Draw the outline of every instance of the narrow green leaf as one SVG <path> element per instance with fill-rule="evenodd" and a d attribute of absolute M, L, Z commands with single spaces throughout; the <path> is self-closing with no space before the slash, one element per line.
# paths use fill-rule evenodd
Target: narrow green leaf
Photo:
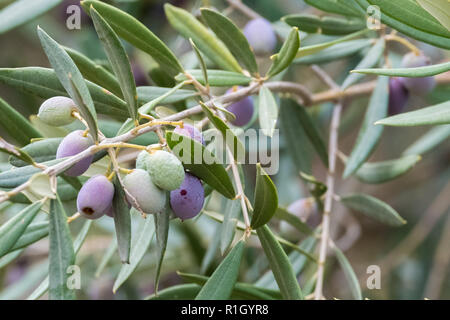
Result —
<path fill-rule="evenodd" d="M 74 254 L 76 255 L 81 248 L 81 247 L 84 242 L 90 228 L 93 222 L 92 220 L 87 220 L 84 224 L 73 243 Z M 36 300 L 40 298 L 41 296 L 45 294 L 49 288 L 49 276 L 47 276 L 41 283 L 30 295 L 27 299 L 28 300 Z"/>
<path fill-rule="evenodd" d="M 358 193 L 341 197 L 340 201 L 346 206 L 354 210 L 362 213 L 374 219 L 391 226 L 400 226 L 405 224 L 406 222 L 393 208 L 384 202 L 372 196 L 366 194 Z"/>
<path fill-rule="evenodd" d="M 367 33 L 371 30 L 367 29 L 364 29 L 364 30 L 359 31 L 340 38 L 331 41 L 304 47 L 299 49 L 296 55 L 296 58 L 300 58 L 305 56 L 314 54 L 319 52 L 325 49 L 335 45 L 341 43 L 351 40 Z"/>
<path fill-rule="evenodd" d="M 273 290 L 269 290 L 264 288 L 260 288 L 247 283 L 236 282 L 233 289 L 231 296 L 236 295 L 240 296 L 245 297 L 250 300 L 272 300 L 275 298 L 281 298 L 280 292 Z M 201 285 L 203 285 L 211 278 L 201 275 L 178 272 L 177 273 L 180 277 L 186 281 L 194 283 Z"/>
<path fill-rule="evenodd" d="M 375 162 L 371 163 L 367 162 L 360 167 L 356 173 L 357 178 L 366 183 L 376 184 L 377 183 L 381 183 L 395 179 L 408 172 L 422 157 L 418 155 L 409 155 L 396 159 L 387 161 L 379 162 Z"/>
<path fill-rule="evenodd" d="M 439 64 L 414 68 L 400 68 L 382 69 L 384 68 L 378 69 L 358 69 L 350 71 L 353 73 L 356 73 L 382 75 L 393 77 L 410 77 L 414 78 L 419 77 L 425 77 L 437 75 L 446 72 L 450 71 L 450 62 L 447 62 Z"/>
<path fill-rule="evenodd" d="M 127 54 L 118 37 L 112 28 L 98 12 L 91 5 L 90 15 L 94 23 L 95 28 L 114 73 L 118 79 L 122 94 L 127 104 L 128 110 L 130 115 L 133 120 L 138 121 L 139 118 L 137 110 L 137 97 L 135 80 Z"/>
<path fill-rule="evenodd" d="M 236 194 L 232 183 L 224 167 L 220 164 L 213 154 L 209 151 L 200 143 L 183 135 L 179 135 L 173 132 L 168 131 L 166 134 L 167 143 L 174 153 L 180 160 L 186 168 L 216 190 L 229 199 L 233 199 Z"/>
<path fill-rule="evenodd" d="M 316 125 L 304 106 L 298 106 L 294 100 L 292 103 L 297 105 L 295 109 L 295 113 L 290 116 L 296 117 L 306 134 L 313 147 L 315 148 L 317 153 L 322 161 L 327 168 L 328 166 L 328 153 L 326 145 Z"/>
<path fill-rule="evenodd" d="M 39 138 L 43 135 L 35 129 L 25 117 L 24 117 L 11 106 L 7 102 L 0 98 L 0 111 L 1 115 L 0 120 L 0 124 L 3 130 L 4 130 L 14 139 L 21 145 L 25 145 L 29 143 L 32 138 Z"/>
<path fill-rule="evenodd" d="M 58 79 L 55 73 L 52 69 L 36 67 L 27 67 L 25 68 L 0 68 L 0 82 L 13 87 L 21 91 L 35 95 L 41 98 L 46 99 L 56 96 L 68 96 L 66 91 Z M 105 89 L 87 80 L 86 83 L 94 101 L 94 105 L 98 113 L 105 114 L 122 120 L 127 118 L 126 103 Z"/>
<path fill-rule="evenodd" d="M 178 31 L 185 39 L 192 38 L 198 46 L 201 51 L 212 61 L 222 68 L 226 70 L 239 72 L 243 71 L 224 43 L 217 38 L 201 23 L 191 14 L 185 10 L 166 3 L 164 7 L 167 18 L 172 27 Z"/>
<path fill-rule="evenodd" d="M 217 224 L 214 230 L 213 235 L 208 245 L 208 247 L 205 253 L 201 262 L 200 273 L 202 274 L 206 274 L 212 266 L 221 242 L 221 238 L 216 235 L 221 233 L 223 229 L 223 224 Z"/>
<path fill-rule="evenodd" d="M 447 140 L 450 136 L 450 125 L 440 125 L 433 128 L 428 131 L 411 145 L 403 152 L 404 155 L 408 155 L 423 154 L 431 150 L 438 145 Z"/>
<path fill-rule="evenodd" d="M 85 79 L 97 84 L 102 87 L 110 91 L 117 96 L 122 98 L 122 93 L 118 82 L 116 78 L 106 69 L 103 66 L 92 60 L 83 54 L 71 48 L 64 47 L 64 49 L 69 55 L 77 66 L 81 73 Z"/>
<path fill-rule="evenodd" d="M 30 157 L 34 159 L 35 162 L 40 163 L 47 161 L 54 160 L 56 156 L 56 152 L 59 145 L 63 138 L 49 138 L 47 139 L 38 140 L 29 144 L 22 148 L 22 151 L 26 152 Z M 13 156 L 8 160 L 13 166 L 20 167 L 26 166 L 28 163 Z"/>
<path fill-rule="evenodd" d="M 80 2 L 84 10 L 88 13 L 90 12 L 90 7 L 93 6 L 99 13 L 110 25 L 118 35 L 131 44 L 150 55 L 158 64 L 168 72 L 170 76 L 173 76 L 179 72 L 183 72 L 183 68 L 173 52 L 153 33 L 143 24 L 135 18 L 127 13 L 101 1 L 89 0 L 85 0 Z"/>
<path fill-rule="evenodd" d="M 417 0 L 418 3 L 429 13 L 435 18 L 445 27 L 450 31 L 450 2 L 447 0 Z"/>
<path fill-rule="evenodd" d="M 289 254 L 289 260 L 292 266 L 295 275 L 297 278 L 304 269 L 308 262 L 312 261 L 307 259 L 309 257 L 297 251 L 294 251 Z M 272 271 L 273 270 L 268 270 L 264 275 L 255 282 L 255 286 L 262 287 L 270 289 L 277 289 L 278 287 L 277 282 Z M 299 248 L 305 253 L 312 254 L 318 239 L 314 236 L 310 236 L 304 240 L 300 243 Z"/>
<path fill-rule="evenodd" d="M 275 213 L 278 207 L 278 196 L 276 188 L 269 176 L 265 172 L 259 163 L 255 165 L 257 169 L 256 176 L 256 184 L 254 202 L 254 207 L 253 214 L 251 222 L 251 226 L 254 230 L 261 227 L 268 223 Z"/>
<path fill-rule="evenodd" d="M 450 49 L 450 31 L 443 26 L 431 15 L 425 10 L 414 0 L 393 1 L 391 0 L 355 0 L 365 12 L 370 5 L 377 5 L 381 11 L 381 22 L 397 30 L 406 35 L 421 41 L 446 49 Z"/>
<path fill-rule="evenodd" d="M 345 18 L 325 16 L 323 17 L 311 14 L 293 14 L 282 17 L 282 20 L 291 26 L 299 28 L 300 31 L 311 33 L 319 33 L 327 35 L 343 35 L 355 32 L 365 28 L 367 23 L 363 20 L 358 18 Z"/>
<path fill-rule="evenodd" d="M 313 232 L 309 226 L 301 220 L 295 215 L 286 210 L 286 209 L 280 207 L 276 209 L 275 218 L 285 221 L 295 228 L 301 233 L 305 234 L 306 235 L 311 235 Z"/>
<path fill-rule="evenodd" d="M 87 86 L 80 72 L 73 61 L 64 49 L 43 30 L 38 27 L 38 35 L 41 41 L 42 46 L 48 58 L 50 63 L 54 69 L 57 76 L 64 88 L 77 105 L 79 109 L 80 113 L 87 123 L 89 127 L 91 135 L 96 142 L 98 139 L 98 130 L 96 117 L 96 113 L 91 95 L 90 94 Z"/>
<path fill-rule="evenodd" d="M 418 110 L 400 114 L 383 119 L 375 122 L 376 125 L 401 126 L 410 126 L 433 125 L 450 124 L 450 101 L 447 101 L 440 104 L 424 108 Z"/>
<path fill-rule="evenodd" d="M 372 44 L 372 39 L 357 39 L 355 40 L 351 40 L 336 44 L 330 47 L 324 49 L 317 53 L 299 58 L 294 60 L 293 63 L 298 64 L 306 65 L 317 64 L 323 64 L 335 61 L 355 55 L 359 53 L 368 47 Z"/>
<path fill-rule="evenodd" d="M 67 222 L 67 217 L 62 204 L 58 197 L 57 199 L 50 201 L 50 214 L 49 237 L 50 242 L 49 257 L 49 298 L 52 300 L 58 300 L 75 299 L 75 292 L 67 287 L 67 282 L 69 275 L 67 271 L 69 267 L 75 264 L 75 255 L 72 240 Z"/>
<path fill-rule="evenodd" d="M 197 295 L 201 289 L 201 286 L 194 284 L 184 284 L 180 285 L 175 285 L 158 292 L 158 294 L 153 294 L 145 298 L 144 300 L 193 300 Z"/>
<path fill-rule="evenodd" d="M 295 58 L 300 46 L 300 39 L 298 31 L 298 28 L 294 27 L 291 31 L 288 37 L 282 46 L 279 52 L 270 58 L 274 61 L 273 62 L 266 75 L 270 78 L 279 73 L 288 67 Z"/>
<path fill-rule="evenodd" d="M 301 120 L 298 115 L 299 111 L 297 109 L 300 107 L 291 99 L 281 99 L 280 112 L 280 134 L 284 136 L 289 146 L 288 151 L 296 167 L 297 171 L 303 171 L 301 172 L 311 173 L 312 159 L 313 150 L 310 142 L 302 125 Z"/>
<path fill-rule="evenodd" d="M 108 248 L 102 258 L 95 272 L 95 277 L 99 277 L 102 273 L 107 265 L 110 261 L 114 255 L 114 253 L 116 253 L 118 246 L 116 239 L 113 238 Z"/>
<path fill-rule="evenodd" d="M 275 236 L 276 240 L 281 244 L 282 244 L 304 256 L 311 261 L 315 263 L 317 263 L 317 259 L 315 258 L 310 254 L 298 246 L 276 235 Z M 222 223 L 224 219 L 223 215 L 219 213 L 211 211 L 203 210 L 202 212 L 214 220 Z M 242 231 L 244 231 L 247 229 L 243 221 L 238 220 L 236 226 L 236 228 Z M 256 230 L 252 230 L 251 232 L 253 236 L 254 235 L 256 234 Z"/>
<path fill-rule="evenodd" d="M 260 126 L 264 134 L 268 136 L 272 137 L 276 124 L 278 117 L 278 107 L 275 99 L 273 95 L 269 89 L 264 86 L 260 87 L 258 103 L 259 101 L 259 118 Z"/>
<path fill-rule="evenodd" d="M 226 199 L 225 201 L 224 218 L 220 232 L 220 248 L 222 256 L 226 252 L 231 245 L 235 236 L 236 227 L 241 210 L 240 201 L 236 200 Z"/>
<path fill-rule="evenodd" d="M 351 16 L 364 17 L 364 12 L 360 8 L 356 8 L 350 3 L 353 1 L 343 0 L 305 0 L 306 3 L 317 8 L 326 12 L 329 12 L 346 16 L 350 15 Z"/>
<path fill-rule="evenodd" d="M 362 126 L 359 132 L 357 140 L 345 167 L 343 177 L 346 178 L 358 170 L 361 165 L 367 160 L 374 150 L 382 134 L 382 127 L 373 125 L 375 122 L 385 117 L 387 113 L 389 89 L 388 88 L 389 78 L 387 77 L 380 76 L 377 81 L 377 85 L 372 94 L 365 116 Z"/>
<path fill-rule="evenodd" d="M 154 230 L 155 228 L 153 219 L 148 218 L 144 221 L 140 221 L 139 229 L 132 235 L 132 239 L 130 259 L 130 264 L 124 264 L 121 269 L 113 287 L 113 292 L 116 292 L 119 288 L 129 277 L 134 271 L 137 267 L 144 256 L 149 247 L 154 234 Z"/>
<path fill-rule="evenodd" d="M 257 229 L 257 233 L 265 253 L 268 259 L 270 267 L 273 273 L 284 299 L 289 300 L 302 300 L 303 296 L 295 274 L 294 273 L 292 266 L 286 254 L 268 226 L 264 226 Z"/>
<path fill-rule="evenodd" d="M 131 246 L 131 220 L 130 209 L 127 202 L 125 192 L 122 186 L 117 178 L 114 181 L 114 195 L 113 199 L 114 217 L 114 223 L 115 227 L 118 246 L 119 255 L 122 263 L 129 263 Z"/>
<path fill-rule="evenodd" d="M 28 22 L 50 10 L 63 1 L 61 0 L 16 0 L 11 4 L 0 11 L 0 34 L 4 33 L 12 29 Z"/>
<path fill-rule="evenodd" d="M 240 265 L 244 250 L 245 242 L 241 239 L 228 254 L 201 289 L 195 299 L 198 300 L 224 300 L 229 299 L 238 277 Z"/>
<path fill-rule="evenodd" d="M 242 143 L 229 127 L 222 119 L 215 115 L 209 107 L 204 104 L 205 103 L 200 102 L 203 110 L 208 118 L 211 122 L 220 132 L 222 137 L 227 145 L 229 149 L 232 153 L 235 160 L 239 163 L 243 162 L 245 159 L 245 149 Z"/>
<path fill-rule="evenodd" d="M 43 204 L 43 201 L 38 201 L 28 206 L 14 216 L 6 222 L 0 227 L 0 257 L 2 257 L 7 253 L 8 253 L 25 231 L 27 227 L 31 222 L 40 210 Z"/>
<path fill-rule="evenodd" d="M 258 72 L 258 69 L 255 57 L 246 38 L 239 28 L 227 17 L 214 10 L 203 8 L 201 10 L 202 17 L 213 31 L 223 42 L 237 59 L 242 62 L 249 71 L 254 74 Z"/>
<path fill-rule="evenodd" d="M 163 95 L 167 94 L 172 88 L 159 87 L 149 86 L 143 86 L 137 87 L 138 99 L 139 103 L 146 103 L 154 100 Z M 170 104 L 185 100 L 187 99 L 197 97 L 198 93 L 192 90 L 182 89 L 178 89 L 157 103 L 164 104 Z"/>
<path fill-rule="evenodd" d="M 22 163 L 29 164 L 34 164 L 34 161 L 32 157 L 25 151 L 9 143 L 2 138 L 0 136 L 0 151 L 10 155 L 10 159 L 11 158 L 13 157 L 19 161 L 22 161 Z"/>
<path fill-rule="evenodd" d="M 155 277 L 155 292 L 158 292 L 159 282 L 160 278 L 160 274 L 163 261 L 167 246 L 171 213 L 169 208 L 167 207 L 166 211 L 164 212 L 154 214 L 154 219 L 156 239 L 157 253 L 157 265 Z"/>
<path fill-rule="evenodd" d="M 358 279 L 350 263 L 341 250 L 334 245 L 332 247 L 335 252 L 336 256 L 337 259 L 340 265 L 343 270 L 353 296 L 355 300 L 363 300 L 361 290 Z"/>
<path fill-rule="evenodd" d="M 380 60 L 383 55 L 385 48 L 385 39 L 379 39 L 372 47 L 367 53 L 366 55 L 357 66 L 356 69 L 370 68 L 378 64 Z M 354 73 L 347 76 L 341 87 L 342 91 L 343 90 L 356 83 L 363 78 L 363 75 Z"/>
<path fill-rule="evenodd" d="M 243 74 L 231 71 L 217 70 L 208 69 L 207 72 L 209 85 L 215 87 L 220 87 L 224 86 L 227 87 L 235 85 L 247 85 L 251 82 L 251 78 Z M 204 85 L 206 84 L 203 75 L 202 70 L 195 69 L 193 70 L 186 70 L 186 72 L 193 76 L 199 82 Z M 188 79 L 185 74 L 179 74 L 174 78 L 178 81 L 184 81 Z"/>
<path fill-rule="evenodd" d="M 14 188 L 23 183 L 24 183 L 35 174 L 42 170 L 31 165 L 27 165 L 27 166 L 16 168 L 6 171 L 0 173 L 0 188 Z M 58 159 L 50 161 L 43 163 L 44 165 L 48 166 L 56 164 L 64 160 L 66 158 L 61 158 L 63 159 Z"/>
<path fill-rule="evenodd" d="M 207 67 L 205 62 L 199 50 L 192 39 L 193 38 L 189 38 L 189 41 L 194 50 L 195 53 L 200 65 L 202 73 L 204 83 L 206 87 L 209 87 L 208 76 L 207 71 Z"/>
<path fill-rule="evenodd" d="M 49 232 L 49 221 L 38 222 L 32 223 L 27 227 L 22 235 L 16 242 L 9 252 L 10 252 L 24 248 L 34 243 L 47 236 Z"/>

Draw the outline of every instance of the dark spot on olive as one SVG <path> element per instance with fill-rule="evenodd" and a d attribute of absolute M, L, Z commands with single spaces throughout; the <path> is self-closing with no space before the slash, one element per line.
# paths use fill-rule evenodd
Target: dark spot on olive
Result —
<path fill-rule="evenodd" d="M 184 189 L 183 188 L 180 192 L 181 195 L 183 196 L 187 194 L 187 191 Z"/>
<path fill-rule="evenodd" d="M 94 212 L 95 211 L 91 208 L 89 207 L 84 208 L 82 209 L 83 213 L 87 214 L 88 215 L 92 215 Z"/>

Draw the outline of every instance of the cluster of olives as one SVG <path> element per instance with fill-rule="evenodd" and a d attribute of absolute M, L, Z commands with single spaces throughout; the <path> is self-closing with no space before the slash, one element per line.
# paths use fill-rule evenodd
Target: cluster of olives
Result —
<path fill-rule="evenodd" d="M 411 78 L 397 77 L 392 77 L 389 82 L 389 114 L 394 115 L 400 113 L 406 105 L 410 94 L 420 95 L 424 95 L 432 91 L 435 86 L 435 81 L 434 77 Z M 401 68 L 413 68 L 427 66 L 431 64 L 430 59 L 423 54 L 417 55 L 412 52 L 405 55 L 401 63 Z"/>
<path fill-rule="evenodd" d="M 163 150 L 143 150 L 136 159 L 136 167 L 122 179 L 126 194 L 126 199 L 129 205 L 144 213 L 151 214 L 162 212 L 166 205 L 167 192 L 170 193 L 170 206 L 175 216 L 183 220 L 193 218 L 201 211 L 204 201 L 204 188 L 199 178 L 185 171 L 183 166 L 179 159 L 171 153 Z M 114 216 L 113 200 L 114 196 L 114 185 L 105 175 L 95 175 L 85 182 L 79 192 L 77 199 L 77 208 L 79 213 L 87 219 L 97 219 L 104 215 Z M 67 125 L 74 120 L 73 113 L 77 107 L 71 99 L 64 97 L 54 97 L 47 100 L 41 105 L 38 116 L 42 121 L 50 125 L 57 126 Z M 85 150 L 95 143 L 87 131 L 77 130 L 67 135 L 61 142 L 57 149 L 56 158 L 58 159 L 75 155 Z M 93 155 L 80 160 L 64 172 L 69 176 L 79 176 L 86 172 L 92 163 Z M 186 124 L 182 127 L 178 126 L 174 131 L 179 134 L 187 136 L 204 144 L 201 132 L 192 126 Z"/>

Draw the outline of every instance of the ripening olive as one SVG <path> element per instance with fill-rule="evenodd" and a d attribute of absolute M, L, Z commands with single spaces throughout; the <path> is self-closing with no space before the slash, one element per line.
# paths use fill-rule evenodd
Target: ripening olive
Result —
<path fill-rule="evenodd" d="M 89 135 L 85 136 L 82 130 L 76 130 L 67 135 L 61 142 L 57 149 L 56 158 L 57 159 L 75 155 L 83 151 L 93 145 L 94 143 L 92 139 Z M 92 162 L 94 156 L 88 156 L 74 164 L 72 167 L 65 171 L 65 174 L 69 176 L 77 176 L 81 175 L 88 169 Z"/>
<path fill-rule="evenodd" d="M 114 194 L 114 186 L 104 175 L 95 175 L 85 182 L 78 194 L 77 201 L 77 208 L 79 213 L 84 217 L 90 219 L 97 219 L 104 215 L 112 206 L 112 202 Z"/>

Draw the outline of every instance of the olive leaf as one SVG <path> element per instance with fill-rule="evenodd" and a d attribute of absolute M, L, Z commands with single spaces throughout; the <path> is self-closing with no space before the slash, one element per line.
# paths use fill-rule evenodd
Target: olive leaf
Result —
<path fill-rule="evenodd" d="M 0 34 L 4 33 L 12 29 L 28 22 L 34 19 L 44 13 L 50 10 L 63 1 L 61 0 L 17 0 L 1 10 L 0 11 Z"/>
<path fill-rule="evenodd" d="M 233 199 L 236 194 L 232 183 L 224 167 L 220 164 L 213 154 L 208 151 L 202 144 L 185 136 L 168 131 L 166 134 L 167 143 L 172 150 L 176 149 L 175 155 L 180 159 L 184 166 L 188 170 L 229 199 Z M 208 158 L 208 162 L 204 161 Z"/>
<path fill-rule="evenodd" d="M 114 195 L 113 199 L 114 217 L 114 223 L 115 227 L 118 246 L 119 255 L 122 263 L 130 263 L 131 237 L 131 218 L 129 205 L 126 199 L 126 195 L 123 189 L 122 185 L 117 177 L 114 180 Z"/>
<path fill-rule="evenodd" d="M 200 291 L 195 298 L 197 300 L 225 300 L 229 298 L 237 280 L 241 261 L 246 243 L 241 239 L 228 254 L 222 262 L 216 269 L 209 279 L 205 283 Z"/>
<path fill-rule="evenodd" d="M 178 31 L 185 39 L 192 38 L 201 51 L 212 61 L 224 69 L 229 71 L 242 72 L 241 68 L 233 56 L 223 42 L 217 38 L 200 22 L 191 14 L 185 10 L 166 3 L 164 9 L 168 20 L 172 27 Z"/>
<path fill-rule="evenodd" d="M 372 153 L 381 137 L 383 129 L 379 126 L 375 126 L 374 123 L 387 115 L 388 99 L 389 92 L 388 87 L 389 77 L 380 76 L 377 81 L 377 86 L 373 92 L 366 112 L 365 117 L 356 142 L 347 162 L 343 175 L 344 179 L 348 177 L 359 169 L 359 168 L 368 158 Z"/>
<path fill-rule="evenodd" d="M 244 64 L 250 72 L 254 74 L 258 72 L 258 69 L 255 57 L 246 38 L 239 28 L 228 18 L 217 11 L 205 8 L 201 8 L 201 12 L 202 16 L 208 25 L 213 31 L 224 43 L 235 57 Z"/>
<path fill-rule="evenodd" d="M 450 124 L 450 100 L 436 105 L 424 108 L 414 111 L 404 113 L 400 114 L 376 121 L 375 123 L 376 125 L 399 126 L 412 126 L 431 125 L 435 125 Z"/>
<path fill-rule="evenodd" d="M 12 157 L 14 157 L 18 161 L 22 161 L 22 163 L 29 164 L 34 164 L 34 161 L 32 157 L 26 151 L 19 148 L 9 143 L 2 138 L 0 136 L 0 151 L 8 154 Z"/>
<path fill-rule="evenodd" d="M 341 196 L 340 200 L 344 205 L 352 209 L 362 213 L 374 219 L 391 226 L 403 226 L 406 222 L 393 208 L 384 202 L 372 196 L 365 194 L 360 193 Z"/>
<path fill-rule="evenodd" d="M 56 152 L 59 145 L 63 138 L 48 138 L 46 139 L 38 140 L 27 145 L 21 149 L 21 151 L 27 153 L 29 157 L 33 159 L 35 162 L 40 163 L 56 159 Z M 20 159 L 17 155 L 12 155 L 9 159 L 9 161 L 13 166 L 20 167 L 26 166 L 27 164 L 31 164 L 30 162 L 24 159 Z"/>
<path fill-rule="evenodd" d="M 59 80 L 67 92 L 77 105 L 82 116 L 89 126 L 91 136 L 93 137 L 94 141 L 98 140 L 97 113 L 96 112 L 91 95 L 84 79 L 73 61 L 64 49 L 43 30 L 38 27 L 38 34 L 43 48 Z"/>
<path fill-rule="evenodd" d="M 207 71 L 208 81 L 209 85 L 215 87 L 227 87 L 235 85 L 247 85 L 251 82 L 252 78 L 243 74 L 231 71 L 221 70 L 208 69 Z M 195 69 L 193 70 L 186 70 L 186 74 L 187 73 L 194 77 L 197 81 L 204 85 L 206 84 L 203 74 L 202 70 Z M 184 81 L 188 79 L 184 73 L 176 76 L 175 79 L 178 81 Z"/>
<path fill-rule="evenodd" d="M 53 300 L 58 300 L 75 299 L 75 292 L 67 286 L 67 280 L 70 274 L 67 273 L 68 267 L 74 265 L 75 261 L 75 252 L 67 222 L 67 217 L 63 205 L 58 197 L 50 201 L 50 214 L 49 237 L 50 242 L 49 257 L 49 280 L 48 284 L 49 294 L 49 298 Z"/>
<path fill-rule="evenodd" d="M 167 202 L 166 206 L 166 210 L 163 212 L 154 214 L 155 233 L 156 237 L 157 253 L 157 264 L 155 278 L 155 292 L 159 292 L 158 291 L 161 269 L 166 250 L 167 246 L 169 231 L 171 210 L 169 209 L 169 205 Z"/>
<path fill-rule="evenodd" d="M 153 219 L 148 218 L 142 223 L 140 223 L 138 230 L 132 234 L 131 250 L 130 255 L 130 264 L 123 264 L 120 270 L 119 274 L 114 283 L 113 288 L 113 292 L 116 292 L 135 270 L 141 261 L 149 246 L 154 235 L 155 226 Z"/>
<path fill-rule="evenodd" d="M 109 24 L 105 20 L 92 6 L 89 12 L 94 23 L 95 28 L 113 70 L 117 78 L 130 115 L 133 120 L 138 121 L 139 117 L 137 109 L 137 97 L 136 86 L 133 73 L 131 69 L 131 65 L 129 61 L 125 50 L 116 34 Z"/>
<path fill-rule="evenodd" d="M 402 1 L 380 0 L 355 0 L 365 12 L 370 5 L 377 5 L 381 11 L 381 22 L 397 30 L 406 35 L 421 41 L 446 49 L 450 49 L 450 32 L 416 2 L 411 0 Z"/>
<path fill-rule="evenodd" d="M 101 1 L 91 0 L 85 0 L 81 2 L 83 9 L 89 14 L 91 6 L 103 17 L 118 35 L 131 44 L 150 55 L 158 64 L 168 72 L 170 76 L 173 76 L 179 72 L 183 72 L 183 68 L 173 52 L 152 32 L 142 23 L 132 16 L 125 12 Z"/>
<path fill-rule="evenodd" d="M 54 70 L 46 68 L 36 67 L 26 67 L 24 68 L 0 68 L 0 82 L 13 87 L 21 91 L 35 95 L 41 98 L 46 99 L 56 96 L 69 96 L 58 79 Z M 89 81 L 85 81 L 93 100 L 96 109 L 98 113 L 105 114 L 115 117 L 121 120 L 126 119 L 128 113 L 126 103 L 118 97 L 101 87 Z M 58 129 L 53 127 L 53 130 Z"/>
<path fill-rule="evenodd" d="M 336 255 L 336 257 L 344 272 L 344 274 L 350 287 L 353 296 L 355 300 L 362 300 L 362 295 L 361 290 L 358 279 L 350 263 L 343 253 L 339 248 L 334 245 L 332 247 Z"/>
<path fill-rule="evenodd" d="M 293 27 L 288 37 L 278 53 L 271 57 L 273 62 L 266 75 L 270 78 L 279 73 L 288 67 L 295 58 L 300 46 L 300 39 L 297 27 Z"/>
<path fill-rule="evenodd" d="M 432 128 L 419 138 L 406 149 L 403 153 L 405 155 L 410 155 L 423 154 L 431 150 L 435 147 L 447 140 L 450 136 L 450 125 L 440 125 Z"/>
<path fill-rule="evenodd" d="M 30 124 L 30 122 L 25 118 L 4 100 L 0 97 L 0 113 L 1 111 L 0 123 L 1 127 L 14 139 L 21 145 L 27 145 L 32 138 L 38 138 L 42 137 L 42 134 Z"/>
<path fill-rule="evenodd" d="M 257 229 L 257 233 L 265 253 L 269 262 L 269 264 L 277 283 L 283 298 L 287 300 L 303 300 L 303 295 L 295 275 L 291 264 L 286 254 L 277 240 L 267 225 L 262 227 Z"/>
<path fill-rule="evenodd" d="M 450 31 L 450 4 L 448 1 L 444 0 L 432 0 L 434 1 L 426 0 L 417 0 L 418 3 L 428 12 L 434 17 L 444 26 Z"/>
<path fill-rule="evenodd" d="M 97 84 L 110 91 L 114 94 L 121 98 L 122 98 L 122 92 L 119 84 L 116 78 L 105 68 L 103 66 L 92 60 L 83 54 L 73 49 L 68 47 L 64 47 L 64 49 L 69 55 L 77 66 L 81 73 L 85 79 Z"/>
<path fill-rule="evenodd" d="M 378 69 L 360 69 L 352 70 L 351 73 L 356 73 L 371 74 L 388 76 L 393 77 L 409 77 L 414 78 L 427 77 L 437 75 L 446 72 L 450 71 L 450 62 L 446 62 L 444 63 L 427 66 L 412 68 L 400 68 Z"/>
<path fill-rule="evenodd" d="M 44 201 L 38 201 L 23 209 L 23 210 L 16 214 L 10 219 L 6 222 L 0 227 L 0 257 L 2 257 L 7 253 L 8 253 L 18 240 L 24 233 L 27 227 L 31 222 L 39 211 L 43 205 Z"/>
<path fill-rule="evenodd" d="M 251 222 L 251 227 L 255 229 L 259 228 L 263 226 L 268 223 L 275 213 L 278 207 L 278 196 L 276 188 L 269 176 L 266 173 L 259 163 L 256 166 L 257 170 L 256 175 L 256 183 L 253 214 Z"/>
<path fill-rule="evenodd" d="M 365 28 L 366 24 L 364 20 L 357 18 L 352 18 L 348 19 L 344 18 L 327 16 L 321 17 L 311 14 L 293 14 L 282 17 L 282 20 L 291 26 L 299 28 L 300 31 L 311 33 L 319 33 L 329 35 L 343 35 L 355 32 Z"/>
<path fill-rule="evenodd" d="M 272 137 L 275 129 L 278 117 L 278 107 L 275 98 L 270 90 L 266 86 L 261 86 L 259 93 L 259 97 L 258 101 L 259 105 L 259 118 L 260 126 L 263 132 L 267 136 Z"/>

